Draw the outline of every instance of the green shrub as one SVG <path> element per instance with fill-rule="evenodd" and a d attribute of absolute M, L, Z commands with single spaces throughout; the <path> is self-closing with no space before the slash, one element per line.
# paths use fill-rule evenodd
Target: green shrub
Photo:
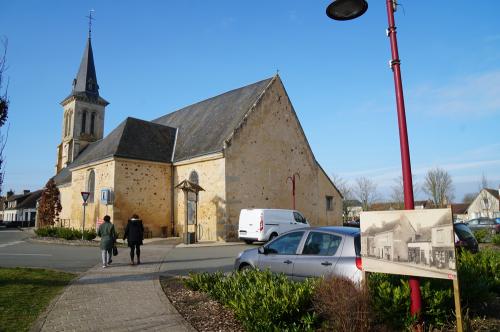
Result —
<path fill-rule="evenodd" d="M 68 240 L 72 240 L 76 239 L 81 238 L 81 232 L 78 231 L 72 228 L 59 227 L 58 229 L 57 227 L 57 237 L 62 238 Z"/>
<path fill-rule="evenodd" d="M 198 290 L 206 293 L 210 296 L 233 310 L 237 318 L 247 331 L 313 331 L 318 318 L 312 310 L 312 299 L 316 281 L 310 280 L 301 283 L 292 281 L 282 274 L 277 275 L 268 271 L 248 270 L 225 276 L 222 272 L 212 273 L 190 274 L 189 278 L 185 280 L 185 285 L 194 290 Z"/>
<path fill-rule="evenodd" d="M 500 251 L 486 249 L 474 254 L 464 250 L 458 257 L 458 273 L 460 285 L 461 299 L 464 312 L 468 310 L 472 314 L 485 314 L 487 308 L 492 302 L 494 298 L 500 296 Z M 372 305 L 378 322 L 386 322 L 391 328 L 397 330 L 407 329 L 412 325 L 413 319 L 410 313 L 410 292 L 407 277 L 375 273 L 370 273 L 369 278 L 369 287 L 372 298 Z M 436 279 L 420 278 L 421 292 L 423 305 L 422 318 L 429 325 L 439 328 L 453 320 L 453 313 L 454 309 L 452 281 L 443 279 Z"/>
<path fill-rule="evenodd" d="M 497 234 L 492 237 L 492 242 L 496 245 L 500 246 L 500 234 Z"/>
<path fill-rule="evenodd" d="M 92 240 L 96 238 L 97 234 L 94 228 L 89 230 L 84 230 L 83 236 L 85 240 L 91 241 Z"/>
<path fill-rule="evenodd" d="M 490 238 L 490 233 L 488 230 L 484 229 L 482 229 L 474 231 L 474 235 L 479 243 L 483 243 L 488 242 L 488 241 Z"/>
<path fill-rule="evenodd" d="M 56 237 L 57 235 L 57 228 L 48 226 L 50 227 L 45 227 L 37 228 L 35 231 L 36 234 L 41 237 Z"/>

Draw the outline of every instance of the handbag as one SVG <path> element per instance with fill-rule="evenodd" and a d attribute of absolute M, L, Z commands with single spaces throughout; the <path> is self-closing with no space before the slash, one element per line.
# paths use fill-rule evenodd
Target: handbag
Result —
<path fill-rule="evenodd" d="M 115 244 L 112 249 L 112 252 L 113 256 L 117 256 L 118 254 L 118 250 Z"/>

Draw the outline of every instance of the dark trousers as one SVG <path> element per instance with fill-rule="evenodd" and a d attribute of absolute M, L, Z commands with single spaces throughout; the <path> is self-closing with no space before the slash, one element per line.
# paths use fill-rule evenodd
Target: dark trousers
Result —
<path fill-rule="evenodd" d="M 139 261 L 140 258 L 140 244 L 130 243 L 129 242 L 130 252 L 130 256 L 132 261 L 134 258 L 134 250 L 137 257 Z"/>

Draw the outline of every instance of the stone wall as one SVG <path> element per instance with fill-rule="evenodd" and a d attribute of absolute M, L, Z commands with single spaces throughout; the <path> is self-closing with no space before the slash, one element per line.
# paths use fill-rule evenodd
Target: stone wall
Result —
<path fill-rule="evenodd" d="M 70 215 L 71 223 L 71 227 L 81 228 L 83 221 L 83 202 L 81 192 L 88 190 L 88 181 L 91 170 L 95 172 L 95 188 L 93 202 L 90 199 L 86 207 L 85 224 L 85 229 L 95 228 L 97 220 L 102 218 L 107 214 L 113 218 L 113 205 L 109 205 L 101 204 L 100 199 L 100 195 L 101 189 L 108 188 L 113 189 L 114 183 L 114 170 L 115 164 L 113 160 L 108 160 L 93 164 L 83 168 L 72 171 L 72 176 L 71 191 L 64 188 L 62 200 L 63 208 L 63 212 L 67 206 L 71 206 L 71 211 Z M 66 211 L 62 214 L 66 218 L 68 215 Z M 68 194 L 71 194 L 70 199 Z"/>
<path fill-rule="evenodd" d="M 169 234 L 171 222 L 171 165 L 167 164 L 126 159 L 116 159 L 115 164 L 115 176 L 116 180 L 114 198 L 114 210 L 113 221 L 116 226 L 117 230 L 122 232 L 129 218 L 134 214 L 138 214 L 143 221 L 145 227 L 148 227 L 154 237 L 160 237 L 162 234 L 162 227 L 167 227 L 167 234 Z"/>
<path fill-rule="evenodd" d="M 223 240 L 225 236 L 224 226 L 226 222 L 226 206 L 225 183 L 225 162 L 220 153 L 213 156 L 207 156 L 203 158 L 196 158 L 190 161 L 179 162 L 175 164 L 175 173 L 174 186 L 186 179 L 189 179 L 191 172 L 195 171 L 198 174 L 199 184 L 205 191 L 200 192 L 198 198 L 198 223 L 197 236 L 200 241 L 208 241 Z M 175 189 L 175 208 L 176 234 L 180 235 L 184 233 L 186 213 L 186 199 L 182 190 Z M 194 225 L 188 225 L 188 232 L 195 232 Z"/>
<path fill-rule="evenodd" d="M 337 191 L 329 181 L 325 181 L 325 176 L 318 166 L 299 123 L 292 105 L 279 78 L 276 78 L 270 85 L 259 102 L 237 130 L 225 150 L 226 164 L 226 178 L 228 217 L 226 232 L 228 240 L 237 236 L 237 228 L 240 209 L 246 208 L 277 208 L 292 209 L 291 184 L 286 178 L 295 173 L 301 174 L 296 180 L 296 208 L 314 225 L 338 224 L 341 219 L 341 209 L 326 213 L 325 193 L 331 193 L 339 205 L 340 197 Z"/>

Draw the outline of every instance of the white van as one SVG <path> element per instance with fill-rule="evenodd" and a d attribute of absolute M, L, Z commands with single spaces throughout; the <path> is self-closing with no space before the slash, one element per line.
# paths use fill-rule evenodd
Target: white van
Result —
<path fill-rule="evenodd" d="M 309 227 L 308 221 L 304 218 L 300 212 L 294 210 L 274 209 L 242 209 L 240 213 L 238 235 L 239 239 L 243 240 L 247 243 L 250 244 L 256 241 L 266 241 L 271 240 L 275 237 L 287 231 L 298 228 Z"/>

